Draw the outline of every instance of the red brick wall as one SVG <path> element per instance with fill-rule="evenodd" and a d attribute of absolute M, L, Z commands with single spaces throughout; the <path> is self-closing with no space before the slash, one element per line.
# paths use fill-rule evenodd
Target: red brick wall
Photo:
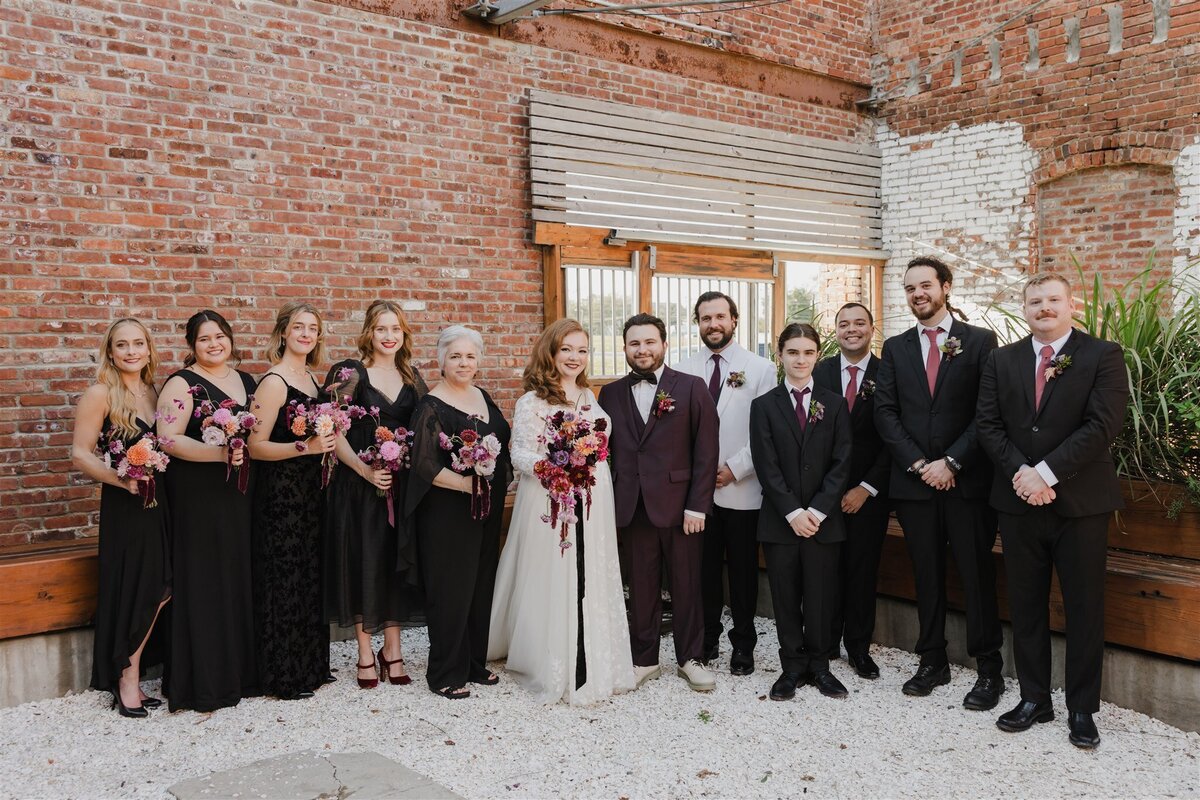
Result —
<path fill-rule="evenodd" d="M 525 356 L 542 320 L 540 263 L 530 240 L 526 96 L 533 87 L 839 139 L 866 138 L 866 120 L 851 111 L 787 101 L 572 54 L 303 0 L 293 3 L 163 0 L 151 4 L 41 1 L 0 8 L 0 395 L 0 545 L 94 534 L 97 489 L 74 472 L 68 460 L 73 403 L 92 379 L 99 336 L 112 318 L 130 313 L 149 323 L 163 357 L 162 378 L 181 363 L 183 320 L 202 307 L 216 307 L 230 318 L 243 347 L 260 350 L 277 307 L 286 299 L 311 298 L 328 311 L 333 358 L 348 355 L 366 303 L 380 295 L 410 303 L 420 362 L 431 362 L 437 329 L 451 321 L 480 326 L 489 347 L 481 380 L 511 410 Z M 248 369 L 264 369 L 257 355 Z"/>

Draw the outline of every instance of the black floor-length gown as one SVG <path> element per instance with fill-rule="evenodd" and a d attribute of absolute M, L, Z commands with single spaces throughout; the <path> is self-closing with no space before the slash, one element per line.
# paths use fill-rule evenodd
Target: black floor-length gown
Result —
<path fill-rule="evenodd" d="M 153 624 L 160 603 L 171 594 L 168 503 L 162 474 L 155 481 L 157 507 L 145 508 L 143 499 L 121 487 L 104 484 L 101 493 L 98 550 L 98 587 L 91 684 L 92 688 L 116 693 L 121 672 L 130 665 L 130 657 L 141 644 Z M 162 659 L 148 645 L 142 656 L 141 669 L 143 673 Z M 139 433 L 133 437 L 121 439 L 126 449 L 152 430 L 151 425 L 138 418 Z M 109 436 L 111 424 L 106 418 L 102 430 L 102 438 Z"/>
<path fill-rule="evenodd" d="M 509 425 L 487 392 L 483 392 L 489 413 L 486 421 L 473 417 L 429 394 L 418 403 L 412 422 L 416 435 L 405 507 L 415 526 L 422 580 L 425 588 L 426 614 L 430 644 L 427 678 L 430 688 L 458 687 L 487 677 L 486 659 L 492 599 L 499 556 L 499 536 L 509 475 Z M 433 479 L 442 468 L 450 468 L 451 454 L 439 447 L 439 433 L 452 436 L 470 428 L 482 436 L 495 433 L 502 447 L 491 483 L 489 516 L 482 520 L 472 519 L 470 494 L 433 486 Z"/>
<path fill-rule="evenodd" d="M 329 637 L 323 611 L 320 529 L 321 501 L 321 456 L 307 455 L 278 461 L 255 461 L 256 479 L 253 532 L 253 587 L 258 658 L 262 692 L 282 698 L 293 698 L 304 692 L 313 692 L 325 682 L 329 673 Z M 314 399 L 288 383 L 285 403 L 279 410 L 269 438 L 273 442 L 293 444 L 298 438 L 288 430 L 287 403 L 294 400 L 310 404 Z M 271 372 L 262 380 L 285 380 Z"/>
<path fill-rule="evenodd" d="M 260 466 L 246 461 L 242 466 L 251 481 L 245 495 L 238 488 L 238 474 L 229 474 L 226 463 L 189 461 L 175 457 L 167 469 L 167 489 L 171 517 L 173 590 L 170 620 L 170 659 L 164 685 L 171 711 L 187 709 L 205 712 L 236 705 L 242 698 L 260 695 L 252 597 L 251 534 L 253 506 L 254 471 Z M 184 369 L 172 375 L 204 390 L 193 402 L 196 406 L 206 398 L 215 405 L 231 398 L 221 389 L 192 370 Z M 192 415 L 183 436 L 200 441 L 202 419 Z M 248 399 L 256 388 L 252 376 L 238 371 Z M 247 410 L 241 404 L 230 409 L 235 413 Z"/>
<path fill-rule="evenodd" d="M 327 618 L 347 628 L 360 622 L 367 633 L 376 633 L 384 628 L 420 622 L 423 604 L 416 561 L 416 540 L 400 512 L 407 485 L 407 470 L 393 476 L 392 498 L 380 497 L 376 488 L 348 466 L 339 463 L 327 490 L 323 516 L 324 568 Z M 396 398 L 390 399 L 371 383 L 366 368 L 360 361 L 347 360 L 334 365 L 325 384 L 338 383 L 338 399 L 366 408 L 378 407 L 378 425 L 392 429 L 409 426 L 418 398 L 427 391 L 419 375 L 415 386 L 406 384 Z M 357 453 L 375 444 L 376 419 L 368 416 L 355 420 L 345 438 Z M 338 381 L 338 372 L 348 368 L 355 374 L 347 381 Z M 389 522 L 388 503 L 392 504 L 393 522 Z"/>

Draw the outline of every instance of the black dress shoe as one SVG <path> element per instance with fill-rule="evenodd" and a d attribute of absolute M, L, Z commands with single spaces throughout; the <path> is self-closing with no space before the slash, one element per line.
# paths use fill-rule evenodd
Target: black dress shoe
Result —
<path fill-rule="evenodd" d="M 714 644 L 710 647 L 704 647 L 702 653 L 701 661 L 706 665 L 718 659 L 719 655 L 719 642 L 718 644 Z"/>
<path fill-rule="evenodd" d="M 1100 737 L 1091 713 L 1069 711 L 1068 715 L 1069 733 L 1069 740 L 1074 746 L 1085 749 L 1091 749 L 1097 747 L 1100 742 Z"/>
<path fill-rule="evenodd" d="M 951 680 L 950 667 L 946 664 L 941 666 L 921 665 L 913 677 L 906 681 L 902 688 L 904 694 L 912 696 L 928 696 L 936 686 L 948 684 Z"/>
<path fill-rule="evenodd" d="M 828 697 L 841 698 L 848 696 L 848 691 L 844 685 L 828 670 L 824 670 L 819 672 L 813 673 L 810 677 L 810 682 L 817 687 L 821 694 Z"/>
<path fill-rule="evenodd" d="M 752 674 L 755 670 L 755 666 L 753 653 L 749 651 L 744 651 L 735 649 L 731 655 L 730 670 L 731 674 L 737 676 L 743 676 Z"/>
<path fill-rule="evenodd" d="M 790 672 L 783 672 L 773 685 L 770 691 L 770 699 L 778 701 L 790 700 L 794 697 L 797 685 L 803 681 L 805 677 L 802 673 Z"/>
<path fill-rule="evenodd" d="M 866 679 L 878 679 L 880 676 L 879 666 L 870 658 L 869 654 L 863 653 L 858 655 L 847 653 L 847 661 L 859 677 Z"/>
<path fill-rule="evenodd" d="M 1055 718 L 1052 704 L 1048 701 L 1040 703 L 1026 700 L 1022 700 L 1015 708 L 999 717 L 996 723 L 997 727 L 1008 732 L 1019 732 L 1029 729 L 1033 724 L 1050 722 Z"/>
<path fill-rule="evenodd" d="M 963 706 L 968 709 L 984 711 L 993 709 L 997 705 L 1001 695 L 1005 689 L 1004 681 L 1001 677 L 979 676 L 973 688 L 968 692 L 963 701 Z"/>
<path fill-rule="evenodd" d="M 143 704 L 136 707 L 126 707 L 123 703 L 118 692 L 113 692 L 112 708 L 117 709 L 120 716 L 130 718 L 147 718 L 149 714 L 148 710 Z"/>

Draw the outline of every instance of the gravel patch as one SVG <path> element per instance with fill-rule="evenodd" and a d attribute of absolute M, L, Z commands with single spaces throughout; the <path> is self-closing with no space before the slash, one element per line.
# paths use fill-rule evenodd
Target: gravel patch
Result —
<path fill-rule="evenodd" d="M 109 709 L 109 694 L 90 692 L 0 710 L 0 798 L 163 798 L 172 784 L 279 755 L 303 751 L 374 752 L 396 761 L 469 798 L 518 797 L 640 798 L 647 797 L 1015 797 L 1195 797 L 1200 791 L 1200 736 L 1106 703 L 1096 718 L 1103 741 L 1098 751 L 1081 751 L 1068 744 L 1062 692 L 1055 693 L 1056 720 L 1020 734 L 1007 734 L 994 727 L 995 716 L 1017 702 L 1015 680 L 994 712 L 969 712 L 960 705 L 976 674 L 953 666 L 953 682 L 927 698 L 906 698 L 899 689 L 917 665 L 914 654 L 887 648 L 872 648 L 883 675 L 876 681 L 860 681 L 841 660 L 831 668 L 852 692 L 844 701 L 824 698 L 812 687 L 802 688 L 791 703 L 765 699 L 778 670 L 777 641 L 771 620 L 759 619 L 758 672 L 742 679 L 728 676 L 728 651 L 717 665 L 719 686 L 712 694 L 693 693 L 675 673 L 670 638 L 661 644 L 664 676 L 641 689 L 589 707 L 540 706 L 504 673 L 496 687 L 475 687 L 469 700 L 447 701 L 426 690 L 423 679 L 428 643 L 423 629 L 405 631 L 404 647 L 414 685 L 362 691 L 354 684 L 356 649 L 351 641 L 330 645 L 339 680 L 308 700 L 287 702 L 258 698 L 212 714 L 153 712 L 149 720 L 125 720 Z M 268 785 L 257 796 L 274 797 Z"/>

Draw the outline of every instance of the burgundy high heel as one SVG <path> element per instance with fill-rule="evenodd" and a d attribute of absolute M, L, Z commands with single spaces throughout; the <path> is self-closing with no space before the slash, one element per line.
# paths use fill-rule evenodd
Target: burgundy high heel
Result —
<path fill-rule="evenodd" d="M 357 678 L 358 685 L 362 689 L 369 689 L 376 688 L 379 683 L 378 677 L 368 678 L 369 679 Z M 376 668 L 376 663 L 366 665 L 357 664 L 358 670 L 371 669 Z"/>
<path fill-rule="evenodd" d="M 388 661 L 383 655 L 383 648 L 381 648 L 377 655 L 377 660 L 381 665 L 381 672 L 391 684 L 404 686 L 412 683 L 411 677 L 406 674 L 398 677 L 392 677 L 390 670 L 391 664 L 405 664 L 402 658 L 391 661 Z"/>

